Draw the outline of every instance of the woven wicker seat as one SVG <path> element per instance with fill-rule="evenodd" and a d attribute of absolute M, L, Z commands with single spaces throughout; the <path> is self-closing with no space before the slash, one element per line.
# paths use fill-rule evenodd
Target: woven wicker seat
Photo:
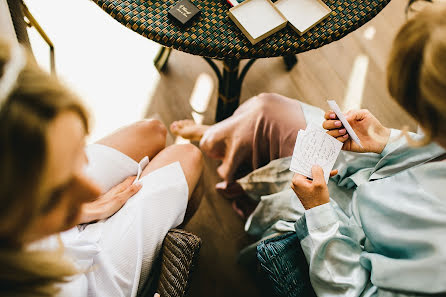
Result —
<path fill-rule="evenodd" d="M 186 296 L 190 283 L 190 279 L 198 258 L 198 254 L 201 246 L 201 239 L 195 235 L 180 229 L 170 229 L 163 242 L 163 246 L 158 259 L 153 266 L 145 283 L 140 285 L 138 297 L 152 297 L 156 291 L 163 297 L 181 297 Z M 141 278 L 146 278 L 142 274 Z"/>

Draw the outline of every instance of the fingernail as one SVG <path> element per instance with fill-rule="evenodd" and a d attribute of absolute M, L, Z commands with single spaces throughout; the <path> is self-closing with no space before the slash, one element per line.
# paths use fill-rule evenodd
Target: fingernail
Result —
<path fill-rule="evenodd" d="M 348 138 L 348 134 L 344 134 L 346 135 L 343 135 L 343 138 Z"/>
<path fill-rule="evenodd" d="M 135 183 L 136 188 L 137 187 L 141 187 L 142 185 L 140 181 L 139 181 Z"/>
<path fill-rule="evenodd" d="M 340 129 L 339 132 L 341 134 L 345 134 L 346 133 L 346 129 Z"/>
<path fill-rule="evenodd" d="M 342 125 L 341 121 L 335 121 L 334 125 L 335 123 L 335 126 L 340 127 Z"/>
<path fill-rule="evenodd" d="M 332 113 L 328 116 L 332 119 L 335 119 L 336 117 L 335 113 Z"/>

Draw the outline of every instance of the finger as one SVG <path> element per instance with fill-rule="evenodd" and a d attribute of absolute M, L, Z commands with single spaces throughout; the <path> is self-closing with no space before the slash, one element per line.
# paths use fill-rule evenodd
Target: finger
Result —
<path fill-rule="evenodd" d="M 358 111 L 357 109 L 352 109 L 354 110 L 349 110 L 344 113 L 345 118 L 346 117 L 350 117 L 356 114 Z"/>
<path fill-rule="evenodd" d="M 313 184 L 316 185 L 321 185 L 325 184 L 325 179 L 323 170 L 320 166 L 316 165 L 315 164 L 312 168 Z"/>
<path fill-rule="evenodd" d="M 350 110 L 344 114 L 348 122 L 350 123 L 359 122 L 363 120 L 368 117 L 369 111 L 367 109 L 363 109 L 359 110 Z"/>
<path fill-rule="evenodd" d="M 330 177 L 332 177 L 338 174 L 338 170 L 336 168 L 334 171 L 333 169 L 330 173 Z"/>
<path fill-rule="evenodd" d="M 116 192 L 117 193 L 123 192 L 125 190 L 131 186 L 136 177 L 137 176 L 129 176 L 122 182 L 113 188 Z"/>
<path fill-rule="evenodd" d="M 137 192 L 141 189 L 142 185 L 139 183 L 135 183 L 122 192 L 118 194 L 113 195 L 110 201 L 109 201 L 104 205 L 103 210 L 100 215 L 97 219 L 103 219 L 107 218 L 111 216 L 121 209 L 128 200 Z"/>
<path fill-rule="evenodd" d="M 329 110 L 325 112 L 324 118 L 327 120 L 333 120 L 337 119 L 337 117 L 333 110 Z"/>
<path fill-rule="evenodd" d="M 155 293 L 154 297 L 160 297 L 160 294 L 156 293 Z"/>
<path fill-rule="evenodd" d="M 127 188 L 121 193 L 119 194 L 120 198 L 126 201 L 134 195 L 142 188 L 142 184 L 138 182 L 134 184 L 133 184 Z"/>
<path fill-rule="evenodd" d="M 345 135 L 347 132 L 345 128 L 341 129 L 328 130 L 327 133 L 328 134 L 331 136 L 335 137 L 335 138 Z"/>
<path fill-rule="evenodd" d="M 325 120 L 322 125 L 324 129 L 330 130 L 335 129 L 340 129 L 342 126 L 342 122 L 338 120 Z"/>
<path fill-rule="evenodd" d="M 135 183 L 122 192 L 117 195 L 114 196 L 114 200 L 112 201 L 110 205 L 109 212 L 110 212 L 107 217 L 112 215 L 121 209 L 128 200 L 141 189 L 142 185 L 139 183 Z"/>
<path fill-rule="evenodd" d="M 353 110 L 352 113 L 352 118 L 357 121 L 360 121 L 364 119 L 368 116 L 369 112 L 367 109 L 362 109 L 358 110 Z"/>
<path fill-rule="evenodd" d="M 291 185 L 294 190 L 294 187 L 299 187 L 304 186 L 307 182 L 308 184 L 308 180 L 306 176 L 296 173 L 295 173 L 292 179 L 292 185 Z"/>
<path fill-rule="evenodd" d="M 349 135 L 347 134 L 344 135 L 336 138 L 338 141 L 343 142 L 347 141 L 349 139 Z"/>

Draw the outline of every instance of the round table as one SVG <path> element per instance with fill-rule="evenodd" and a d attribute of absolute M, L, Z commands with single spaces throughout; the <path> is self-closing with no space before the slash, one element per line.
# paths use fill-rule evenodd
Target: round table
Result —
<path fill-rule="evenodd" d="M 219 121 L 231 115 L 238 106 L 242 81 L 249 68 L 254 62 L 256 58 L 283 56 L 288 58 L 290 68 L 298 60 L 293 60 L 296 54 L 316 48 L 337 40 L 358 28 L 374 17 L 387 5 L 390 0 L 323 0 L 332 10 L 331 14 L 321 22 L 301 36 L 294 31 L 288 26 L 256 44 L 252 45 L 249 41 L 230 19 L 227 12 L 230 7 L 225 0 L 191 0 L 201 11 L 199 15 L 189 23 L 184 26 L 179 25 L 178 22 L 168 17 L 168 11 L 179 0 L 92 0 L 107 13 L 120 23 L 141 35 L 150 39 L 166 47 L 204 57 L 216 73 L 219 81 L 219 98 L 217 107 L 216 120 Z M 223 69 L 222 74 L 212 59 L 218 59 L 223 61 Z M 241 59 L 251 59 L 240 72 L 239 63 Z"/>

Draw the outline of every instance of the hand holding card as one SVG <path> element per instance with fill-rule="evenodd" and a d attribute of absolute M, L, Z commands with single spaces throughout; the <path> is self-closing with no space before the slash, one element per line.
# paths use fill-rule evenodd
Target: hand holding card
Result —
<path fill-rule="evenodd" d="M 341 149 L 343 144 L 331 136 L 327 134 L 323 128 L 310 123 L 305 130 L 299 130 L 290 166 L 290 170 L 303 175 L 312 179 L 312 171 L 313 165 L 318 165 L 323 169 L 325 182 L 327 183 L 332 169 Z"/>
<path fill-rule="evenodd" d="M 347 120 L 337 104 L 335 100 L 329 100 L 327 101 L 331 109 L 334 111 L 338 118 L 340 120 L 350 136 L 362 149 L 363 147 L 359 138 Z"/>
<path fill-rule="evenodd" d="M 328 129 L 327 133 L 343 143 L 343 150 L 362 153 L 368 152 L 377 153 L 381 153 L 389 139 L 390 133 L 390 129 L 384 126 L 367 109 L 362 109 L 358 110 L 351 110 L 346 113 L 344 119 L 348 118 L 349 120 L 348 124 L 355 136 L 351 138 L 350 133 L 337 116 L 334 111 L 328 111 L 325 115 L 325 120 L 323 123 L 323 128 Z M 360 145 L 354 140 L 354 137 L 358 138 Z"/>

